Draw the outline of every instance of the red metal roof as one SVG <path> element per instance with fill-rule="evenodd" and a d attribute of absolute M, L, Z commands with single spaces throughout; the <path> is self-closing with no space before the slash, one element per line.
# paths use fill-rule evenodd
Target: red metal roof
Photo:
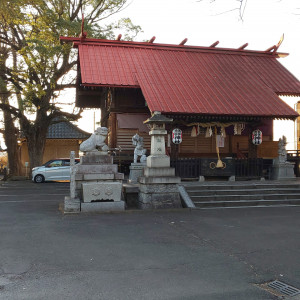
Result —
<path fill-rule="evenodd" d="M 296 112 L 281 100 L 277 95 L 300 95 L 300 82 L 276 60 L 281 55 L 273 52 L 217 48 L 169 45 L 100 40 L 84 40 L 74 39 L 79 52 L 82 85 L 121 87 L 140 87 L 151 111 L 160 111 L 164 113 L 181 113 L 192 114 L 261 116 L 283 118 L 292 118 L 298 116 Z"/>

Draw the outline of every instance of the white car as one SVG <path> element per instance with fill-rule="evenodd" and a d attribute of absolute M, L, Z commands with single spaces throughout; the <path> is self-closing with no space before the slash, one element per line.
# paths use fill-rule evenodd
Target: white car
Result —
<path fill-rule="evenodd" d="M 45 163 L 44 165 L 36 167 L 32 169 L 32 180 L 36 183 L 42 183 L 46 181 L 59 181 L 70 180 L 70 159 L 54 159 Z M 75 163 L 79 163 L 80 159 L 75 159 Z"/>

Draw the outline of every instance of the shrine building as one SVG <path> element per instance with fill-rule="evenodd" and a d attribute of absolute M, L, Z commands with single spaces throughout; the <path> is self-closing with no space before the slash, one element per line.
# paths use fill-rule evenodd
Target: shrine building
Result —
<path fill-rule="evenodd" d="M 144 138 L 144 143 L 149 155 L 150 145 L 149 129 L 144 123 L 155 111 L 173 120 L 166 128 L 168 132 L 166 143 L 166 150 L 171 159 L 171 165 L 175 167 L 178 176 L 190 178 L 204 174 L 209 175 L 227 174 L 225 168 L 213 174 L 206 163 L 218 158 L 227 163 L 229 174 L 233 172 L 238 176 L 268 176 L 269 164 L 278 154 L 277 141 L 273 141 L 273 120 L 278 119 L 295 120 L 299 114 L 285 103 L 279 96 L 300 96 L 300 82 L 278 61 L 289 54 L 278 52 L 279 43 L 264 51 L 246 50 L 247 44 L 235 49 L 217 47 L 218 42 L 206 47 L 185 45 L 186 39 L 177 45 L 155 43 L 153 38 L 147 42 L 122 41 L 119 36 L 117 40 L 90 39 L 82 35 L 82 37 L 61 37 L 62 42 L 73 42 L 73 46 L 78 49 L 78 63 L 76 91 L 76 106 L 84 108 L 101 108 L 101 125 L 109 128 L 108 147 L 121 149 L 122 164 L 127 162 L 124 158 L 128 154 L 128 161 L 132 161 L 133 149 L 131 138 L 137 133 Z M 172 141 L 172 133 L 173 129 L 180 129 L 183 138 L 175 145 Z M 239 165 L 246 166 L 245 172 L 237 169 Z M 253 172 L 249 169 L 256 168 Z"/>

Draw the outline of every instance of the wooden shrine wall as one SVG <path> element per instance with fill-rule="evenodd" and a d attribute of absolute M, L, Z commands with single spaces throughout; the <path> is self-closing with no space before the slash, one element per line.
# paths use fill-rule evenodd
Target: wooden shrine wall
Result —
<path fill-rule="evenodd" d="M 214 135 L 211 137 L 206 138 L 205 134 L 201 134 L 195 137 L 191 137 L 190 131 L 183 131 L 183 139 L 182 143 L 178 147 L 179 157 L 199 157 L 216 156 L 216 139 Z M 234 156 L 237 152 L 237 146 L 239 143 L 239 149 L 243 154 L 247 155 L 249 147 L 249 137 L 246 135 L 226 135 L 224 142 L 224 147 L 219 147 L 220 155 L 223 157 L 230 156 L 228 157 Z M 257 153 L 258 157 L 265 158 L 273 158 L 278 156 L 277 149 L 277 143 L 279 142 L 274 142 L 271 140 L 271 136 L 263 136 L 263 143 L 257 147 L 258 152 Z"/>

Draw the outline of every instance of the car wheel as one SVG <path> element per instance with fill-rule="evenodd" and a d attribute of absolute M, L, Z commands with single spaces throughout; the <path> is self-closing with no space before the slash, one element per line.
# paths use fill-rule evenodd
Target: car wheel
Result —
<path fill-rule="evenodd" d="M 45 180 L 44 176 L 40 174 L 36 175 L 34 178 L 34 182 L 37 183 L 43 183 Z"/>

